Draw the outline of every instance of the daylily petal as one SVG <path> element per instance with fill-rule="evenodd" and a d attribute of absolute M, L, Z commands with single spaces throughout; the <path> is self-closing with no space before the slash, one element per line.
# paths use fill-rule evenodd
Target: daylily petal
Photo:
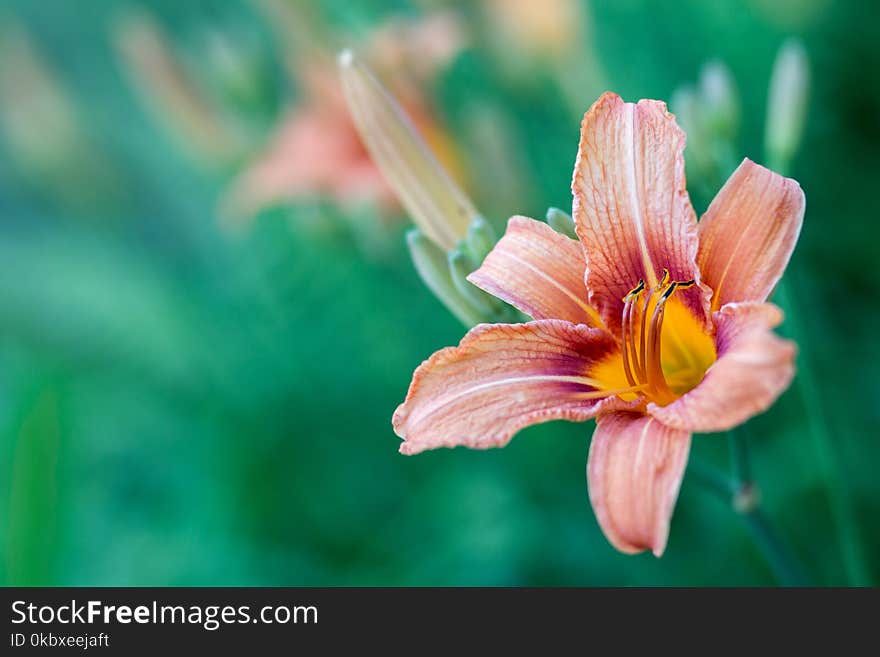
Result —
<path fill-rule="evenodd" d="M 517 215 L 509 220 L 505 234 L 484 260 L 481 267 L 467 277 L 470 282 L 496 297 L 507 302 L 536 319 L 563 319 L 576 324 L 587 324 L 598 328 L 602 324 L 595 310 L 588 305 L 584 276 L 586 265 L 579 242 L 560 234 L 544 223 Z"/>
<path fill-rule="evenodd" d="M 704 279 L 714 290 L 713 311 L 730 302 L 765 301 L 782 275 L 794 248 L 801 229 L 805 206 L 805 197 L 797 182 L 779 175 L 749 160 L 745 159 L 717 194 L 699 224 L 699 244 L 698 263 Z"/>
<path fill-rule="evenodd" d="M 631 406 L 615 396 L 605 399 L 609 393 L 597 391 L 596 382 L 588 373 L 592 365 L 614 354 L 618 348 L 613 337 L 605 331 L 560 320 L 543 320 L 522 324 L 478 325 L 465 336 L 459 346 L 439 350 L 415 371 L 406 399 L 393 416 L 394 431 L 405 440 L 400 447 L 401 453 L 412 454 L 434 448 L 459 446 L 486 448 L 505 445 L 516 432 L 526 426 L 555 419 L 581 421 L 591 418 L 601 409 Z"/>
<path fill-rule="evenodd" d="M 626 411 L 599 415 L 590 448 L 587 469 L 589 496 L 599 524 L 611 544 L 625 554 L 650 550 L 658 557 L 662 555 L 667 542 L 670 522 L 689 455 L 691 436 L 689 432 L 668 427 L 650 416 Z"/>
<path fill-rule="evenodd" d="M 707 433 L 727 430 L 766 410 L 789 385 L 794 375 L 795 344 L 773 334 L 771 329 L 782 321 L 782 311 L 774 305 L 767 303 L 735 303 L 726 305 L 712 315 L 716 330 L 716 348 L 719 358 L 709 369 L 698 386 L 668 406 L 648 405 L 648 412 L 664 424 L 689 431 Z"/>
<path fill-rule="evenodd" d="M 580 143 L 572 181 L 573 212 L 578 234 L 588 262 L 587 286 L 591 303 L 599 312 L 608 328 L 615 331 L 619 328 L 624 296 L 642 280 L 651 288 L 657 283 L 665 267 L 674 281 L 700 280 L 695 261 L 698 246 L 696 217 L 686 191 L 683 152 L 686 137 L 662 102 L 649 100 L 626 104 L 617 94 L 605 93 L 588 112 L 582 122 Z M 676 293 L 702 321 L 706 319 L 707 291 L 698 285 Z"/>

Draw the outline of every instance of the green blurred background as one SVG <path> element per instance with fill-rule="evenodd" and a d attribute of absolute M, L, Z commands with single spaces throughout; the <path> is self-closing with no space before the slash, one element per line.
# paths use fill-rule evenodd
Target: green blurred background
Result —
<path fill-rule="evenodd" d="M 605 87 L 634 98 L 670 98 L 712 59 L 727 64 L 741 96 L 735 154 L 762 161 L 768 83 L 777 49 L 790 36 L 803 40 L 813 77 L 805 136 L 790 172 L 807 192 L 807 219 L 786 285 L 801 313 L 799 364 L 817 384 L 806 404 L 795 388 L 748 426 L 754 469 L 767 513 L 817 583 L 877 582 L 880 575 L 880 446 L 878 216 L 880 176 L 880 6 L 855 0 L 599 1 L 577 5 L 578 31 L 525 44 L 505 22 L 503 3 L 336 0 L 288 5 L 307 28 L 286 35 L 266 1 L 50 2 L 6 0 L 0 10 L 0 580 L 7 585 L 747 585 L 774 583 L 773 573 L 734 512 L 686 476 L 665 557 L 618 555 L 602 537 L 588 503 L 584 471 L 591 425 L 555 423 L 527 429 L 502 451 L 451 450 L 401 457 L 389 420 L 417 365 L 437 348 L 457 343 L 464 329 L 421 284 L 407 255 L 401 211 L 341 204 L 319 193 L 290 199 L 230 228 L 217 213 L 225 189 L 268 140 L 286 107 L 299 104 L 303 87 L 294 74 L 298 44 L 320 25 L 318 44 L 330 56 L 346 44 L 363 45 L 391 18 L 416 22 L 436 11 L 450 11 L 462 28 L 462 45 L 423 85 L 426 97 L 456 149 L 457 175 L 476 203 L 499 230 L 511 213 L 542 217 L 548 205 L 570 208 L 569 185 L 581 114 Z M 164 31 L 168 50 L 220 127 L 200 143 L 131 74 L 119 52 L 119 17 L 145 13 Z M 702 212 L 720 181 L 688 159 L 693 204 Z M 726 468 L 728 446 L 718 436 L 694 439 L 695 456 Z M 825 414 L 831 449 L 820 447 L 810 429 L 817 413 Z M 842 540 L 833 509 L 842 502 L 852 523 Z M 842 557 L 841 543 L 861 557 L 856 578 Z"/>

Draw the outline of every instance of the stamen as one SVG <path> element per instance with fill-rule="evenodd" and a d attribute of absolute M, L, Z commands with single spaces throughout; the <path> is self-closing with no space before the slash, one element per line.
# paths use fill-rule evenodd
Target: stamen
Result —
<path fill-rule="evenodd" d="M 648 382 L 652 391 L 663 398 L 674 398 L 663 373 L 661 359 L 661 334 L 663 321 L 665 314 L 665 302 L 670 297 L 677 287 L 677 283 L 673 282 L 663 291 L 656 303 L 652 317 L 648 339 L 648 350 L 649 360 L 646 365 Z"/>
<path fill-rule="evenodd" d="M 668 403 L 677 398 L 670 388 L 663 370 L 661 354 L 662 342 L 662 331 L 665 314 L 665 302 L 680 288 L 684 289 L 695 285 L 695 281 L 671 281 L 668 269 L 664 268 L 658 284 L 649 290 L 642 279 L 623 299 L 621 336 L 623 369 L 627 380 L 631 387 L 627 389 L 613 392 L 608 394 L 620 394 L 642 391 L 651 399 L 659 403 Z M 638 305 L 642 316 L 636 318 L 636 306 L 639 298 L 644 292 L 644 302 Z M 650 311 L 650 323 L 647 318 Z"/>
<path fill-rule="evenodd" d="M 638 285 L 623 298 L 625 304 L 622 317 L 622 351 L 624 370 L 627 379 L 631 386 L 636 385 L 636 379 L 633 375 L 633 364 L 638 371 L 639 365 L 634 348 L 634 339 L 632 333 L 632 313 L 635 300 L 645 287 L 644 281 L 640 280 Z M 630 359 L 634 359 L 632 365 Z"/>
<path fill-rule="evenodd" d="M 648 376 L 647 374 L 649 366 L 647 356 L 647 347 L 650 341 L 648 340 L 649 334 L 647 326 L 647 320 L 650 302 L 654 295 L 665 287 L 669 283 L 670 275 L 668 268 L 662 268 L 660 280 L 653 289 L 651 294 L 647 294 L 642 308 L 641 323 L 641 329 L 639 341 L 640 373 L 643 380 L 647 380 Z"/>
<path fill-rule="evenodd" d="M 633 304 L 631 298 L 627 298 L 624 307 L 622 318 L 622 357 L 625 375 L 630 385 L 636 385 L 636 381 L 633 375 L 630 360 L 629 346 L 630 340 L 629 335 L 631 328 L 631 316 Z"/>
<path fill-rule="evenodd" d="M 637 337 L 635 329 L 635 320 L 631 317 L 630 321 L 629 341 L 628 345 L 632 356 L 632 364 L 635 376 L 639 380 L 646 381 L 644 362 L 640 357 L 636 342 Z M 636 306 L 633 303 L 633 307 L 630 311 L 631 316 L 634 314 Z"/>
<path fill-rule="evenodd" d="M 698 367 L 693 355 L 683 342 L 679 333 L 673 326 L 673 330 L 667 330 L 666 337 L 670 338 L 666 345 L 672 347 L 678 355 L 679 359 L 687 362 L 690 367 Z M 695 279 L 676 283 L 676 290 L 689 288 L 695 286 Z"/>
<path fill-rule="evenodd" d="M 591 399 L 602 398 L 617 395 L 631 393 L 637 393 L 645 390 L 648 386 L 646 383 L 629 387 L 610 390 L 598 390 L 581 393 L 576 396 L 579 399 Z"/>
<path fill-rule="evenodd" d="M 635 301 L 638 297 L 646 288 L 644 280 L 640 279 L 639 284 L 633 291 L 633 303 L 631 309 L 630 307 L 628 346 L 632 355 L 632 363 L 636 378 L 642 381 L 646 381 L 645 373 L 644 362 L 636 348 L 636 335 L 634 329 L 633 314 L 635 306 Z M 650 296 L 646 294 L 646 297 Z"/>
<path fill-rule="evenodd" d="M 668 385 L 663 374 L 660 353 L 660 332 L 662 329 L 663 318 L 665 313 L 663 307 L 658 305 L 653 315 L 650 329 L 649 342 L 649 361 L 647 364 L 647 376 L 652 392 L 656 395 L 664 395 L 669 392 Z"/>
<path fill-rule="evenodd" d="M 647 366 L 646 349 L 647 327 L 647 317 L 652 294 L 646 294 L 645 300 L 642 307 L 641 318 L 641 327 L 639 339 L 640 375 L 643 380 L 647 380 Z"/>
<path fill-rule="evenodd" d="M 659 301 L 658 300 L 658 305 L 665 302 L 679 285 L 677 282 L 672 282 L 668 287 L 663 293 Z"/>

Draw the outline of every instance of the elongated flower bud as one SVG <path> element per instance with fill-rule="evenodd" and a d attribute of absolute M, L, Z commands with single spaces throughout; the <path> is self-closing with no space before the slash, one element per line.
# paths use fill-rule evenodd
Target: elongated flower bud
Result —
<path fill-rule="evenodd" d="M 175 54 L 163 29 L 152 15 L 144 11 L 131 9 L 123 11 L 112 24 L 112 37 L 124 68 L 143 100 L 163 123 L 179 137 L 179 141 L 200 161 L 207 164 L 224 164 L 236 159 L 245 148 L 240 134 L 224 120 L 221 112 L 201 91 Z"/>
<path fill-rule="evenodd" d="M 723 62 L 716 60 L 707 63 L 702 69 L 700 79 L 700 98 L 707 129 L 715 136 L 725 139 L 734 139 L 739 126 L 740 108 L 739 98 L 735 83 L 729 69 Z"/>
<path fill-rule="evenodd" d="M 547 223 L 556 231 L 573 239 L 578 239 L 576 233 L 574 220 L 569 214 L 558 208 L 552 207 L 547 210 L 546 217 Z"/>
<path fill-rule="evenodd" d="M 673 91 L 669 104 L 669 108 L 675 115 L 676 121 L 688 136 L 688 149 L 692 148 L 691 139 L 691 133 L 697 131 L 698 127 L 698 112 L 699 110 L 696 92 L 692 85 L 682 85 Z"/>
<path fill-rule="evenodd" d="M 400 107 L 364 63 L 356 58 L 349 49 L 338 56 L 343 90 L 355 123 L 369 153 L 417 226 L 436 244 L 446 250 L 452 249 L 465 235 L 470 223 L 477 213 L 471 202 L 442 167 Z"/>
<path fill-rule="evenodd" d="M 40 173 L 62 169 L 65 163 L 82 156 L 83 145 L 74 104 L 57 77 L 47 64 L 32 37 L 17 20 L 5 17 L 0 20 L 0 95 L 3 99 L 0 109 L 0 131 L 5 139 L 7 148 L 20 163 Z"/>
<path fill-rule="evenodd" d="M 673 92 L 670 102 L 670 108 L 675 115 L 678 123 L 687 135 L 687 154 L 689 167 L 692 162 L 700 176 L 705 176 L 712 166 L 711 145 L 705 130 L 705 121 L 702 114 L 703 108 L 696 89 L 688 84 L 680 87 Z"/>
<path fill-rule="evenodd" d="M 770 83 L 765 138 L 766 157 L 770 167 L 782 173 L 786 172 L 801 141 L 805 122 L 809 89 L 809 71 L 806 51 L 798 40 L 789 40 L 781 47 L 776 58 Z"/>
<path fill-rule="evenodd" d="M 469 328 L 481 322 L 482 318 L 481 313 L 461 292 L 453 281 L 450 266 L 446 252 L 439 247 L 419 229 L 413 229 L 407 233 L 407 242 L 414 265 L 422 280 L 433 293 L 465 326 Z"/>

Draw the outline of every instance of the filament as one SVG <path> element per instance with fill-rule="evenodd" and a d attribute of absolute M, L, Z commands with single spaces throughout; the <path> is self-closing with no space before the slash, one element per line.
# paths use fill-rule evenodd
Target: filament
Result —
<path fill-rule="evenodd" d="M 610 390 L 598 390 L 577 394 L 577 399 L 592 399 L 603 398 L 614 395 L 618 395 L 632 393 L 638 393 L 647 389 L 647 384 L 640 384 L 625 388 L 621 388 Z"/>
<path fill-rule="evenodd" d="M 635 346 L 632 323 L 632 317 L 634 302 L 645 287 L 644 281 L 640 280 L 638 285 L 624 297 L 624 307 L 622 319 L 622 349 L 624 370 L 627 379 L 631 386 L 636 386 L 636 378 L 633 373 L 633 369 L 635 369 L 636 375 L 643 379 L 642 368 L 636 353 Z M 632 365 L 630 360 L 632 357 Z"/>
<path fill-rule="evenodd" d="M 636 385 L 636 380 L 633 375 L 632 369 L 630 363 L 630 356 L 635 356 L 635 354 L 630 354 L 630 342 L 631 344 L 630 334 L 632 330 L 631 321 L 633 303 L 632 299 L 628 295 L 625 302 L 622 319 L 622 357 L 625 375 L 630 385 L 632 386 Z"/>

